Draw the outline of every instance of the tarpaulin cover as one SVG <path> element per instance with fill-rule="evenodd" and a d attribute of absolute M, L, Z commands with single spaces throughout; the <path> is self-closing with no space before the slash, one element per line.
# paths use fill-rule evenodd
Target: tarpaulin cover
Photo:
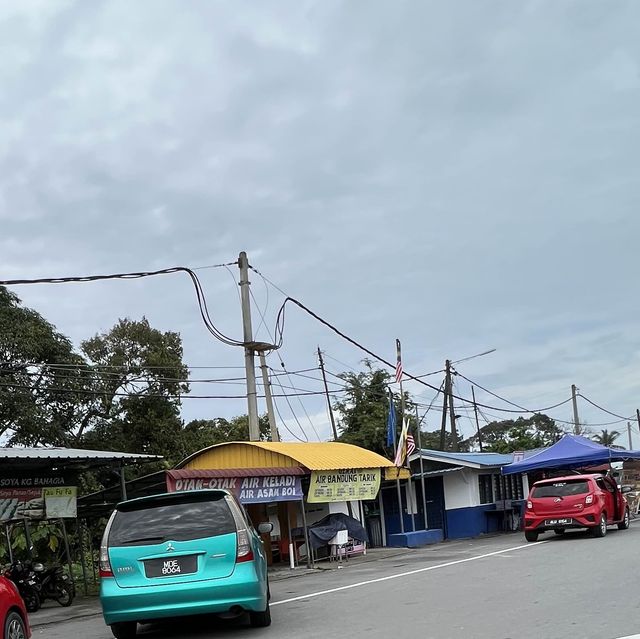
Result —
<path fill-rule="evenodd" d="M 308 528 L 310 546 L 315 549 L 327 545 L 330 540 L 341 530 L 347 530 L 350 537 L 357 541 L 369 542 L 368 534 L 359 521 L 345 514 L 339 513 L 335 513 L 327 516 Z"/>
<path fill-rule="evenodd" d="M 581 436 L 566 434 L 560 440 L 551 446 L 521 461 L 508 464 L 501 469 L 504 475 L 527 472 L 534 470 L 549 468 L 578 468 L 590 465 L 632 459 L 640 459 L 640 451 L 630 451 L 607 447 Z"/>

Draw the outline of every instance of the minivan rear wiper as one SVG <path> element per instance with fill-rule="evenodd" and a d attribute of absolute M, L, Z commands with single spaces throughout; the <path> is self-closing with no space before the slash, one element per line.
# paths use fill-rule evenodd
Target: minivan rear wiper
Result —
<path fill-rule="evenodd" d="M 155 536 L 153 537 L 145 537 L 126 539 L 121 542 L 124 545 L 136 543 L 141 542 L 161 542 L 165 540 L 165 537 L 161 536 Z"/>

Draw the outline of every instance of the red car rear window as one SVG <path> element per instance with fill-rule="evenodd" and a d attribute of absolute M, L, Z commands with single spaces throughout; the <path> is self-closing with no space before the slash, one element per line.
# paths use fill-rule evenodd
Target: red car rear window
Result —
<path fill-rule="evenodd" d="M 532 497 L 538 498 L 551 497 L 563 497 L 584 494 L 590 492 L 589 482 L 585 480 L 578 480 L 574 481 L 566 481 L 550 483 L 533 487 Z"/>

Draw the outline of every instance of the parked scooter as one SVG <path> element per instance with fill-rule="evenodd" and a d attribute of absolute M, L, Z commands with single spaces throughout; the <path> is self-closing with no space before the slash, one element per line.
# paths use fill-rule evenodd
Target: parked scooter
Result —
<path fill-rule="evenodd" d="M 35 612 L 41 607 L 40 589 L 40 585 L 32 566 L 28 563 L 24 563 L 17 560 L 8 566 L 4 572 L 4 576 L 11 580 L 16 586 L 25 604 L 27 611 L 31 613 Z"/>
<path fill-rule="evenodd" d="M 67 607 L 71 605 L 75 596 L 75 587 L 69 576 L 66 574 L 61 566 L 55 565 L 45 569 L 44 565 L 40 563 L 34 563 L 33 570 L 38 584 L 40 600 L 53 599 L 62 606 Z"/>

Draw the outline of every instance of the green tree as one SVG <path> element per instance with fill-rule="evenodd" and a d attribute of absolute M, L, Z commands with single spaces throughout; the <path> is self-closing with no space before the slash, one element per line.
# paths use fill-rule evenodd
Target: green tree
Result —
<path fill-rule="evenodd" d="M 483 446 L 483 450 L 490 452 L 507 453 L 522 450 L 528 450 L 550 446 L 561 438 L 563 433 L 553 419 L 546 415 L 538 413 L 526 418 L 520 417 L 515 420 L 507 420 L 491 422 L 480 429 Z M 471 445 L 477 445 L 477 434 L 466 441 Z"/>
<path fill-rule="evenodd" d="M 422 448 L 424 449 L 441 450 L 440 434 L 440 430 L 427 432 L 421 430 L 421 440 Z M 464 452 L 469 450 L 470 441 L 462 438 L 457 431 L 458 445 L 459 451 Z M 445 444 L 444 451 L 452 451 L 453 437 L 451 433 L 448 429 L 445 433 Z"/>
<path fill-rule="evenodd" d="M 181 442 L 182 446 L 182 459 L 206 447 L 221 443 L 235 441 L 247 441 L 249 437 L 248 416 L 244 414 L 233 418 L 229 420 L 224 418 L 217 418 L 209 420 L 202 419 L 194 420 L 186 424 L 182 432 Z M 259 417 L 260 440 L 265 441 L 269 439 L 271 434 L 267 416 L 266 414 Z"/>
<path fill-rule="evenodd" d="M 19 298 L 4 287 L 0 287 L 0 436 L 8 437 L 9 444 L 36 445 L 64 445 L 70 442 L 70 425 L 74 424 L 84 402 L 90 397 L 87 393 L 93 383 L 86 369 L 83 357 L 75 352 L 69 339 L 59 332 L 36 311 L 23 306 Z"/>
<path fill-rule="evenodd" d="M 608 431 L 607 429 L 603 429 L 599 434 L 594 435 L 593 439 L 598 443 L 604 446 L 610 447 L 615 445 L 616 440 L 620 437 L 620 432 L 616 430 Z"/>
<path fill-rule="evenodd" d="M 339 419 L 339 441 L 356 445 L 389 457 L 394 453 L 386 447 L 386 441 L 388 410 L 388 385 L 391 380 L 389 373 L 380 369 L 374 369 L 370 361 L 364 360 L 366 371 L 358 373 L 343 373 L 339 376 L 345 381 L 346 391 L 344 398 L 334 401 L 333 407 Z M 394 401 L 396 405 L 397 425 L 398 432 L 401 427 L 400 422 L 399 398 L 396 394 Z M 408 394 L 404 394 L 408 413 L 412 415 L 413 407 Z"/>
<path fill-rule="evenodd" d="M 150 326 L 147 318 L 137 321 L 121 318 L 111 330 L 83 342 L 81 348 L 93 371 L 92 401 L 79 420 L 75 434 L 80 440 L 86 432 L 101 425 L 105 421 L 122 421 L 132 428 L 140 427 L 141 421 L 133 419 L 136 413 L 146 413 L 150 417 L 161 414 L 165 420 L 169 411 L 175 419 L 179 416 L 181 395 L 189 393 L 188 370 L 182 361 L 183 351 L 180 335 L 172 331 L 163 332 Z M 158 405 L 154 410 L 150 408 L 155 401 Z"/>

